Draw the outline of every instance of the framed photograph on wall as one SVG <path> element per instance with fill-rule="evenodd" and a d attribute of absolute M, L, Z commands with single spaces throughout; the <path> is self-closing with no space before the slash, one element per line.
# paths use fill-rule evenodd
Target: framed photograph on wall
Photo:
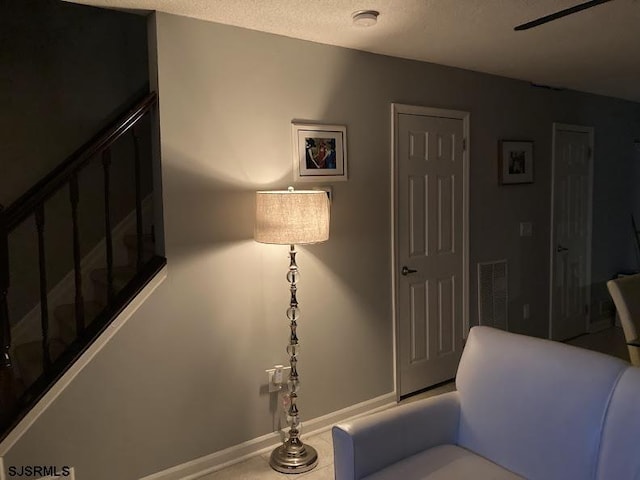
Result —
<path fill-rule="evenodd" d="M 533 183 L 533 171 L 534 167 L 533 160 L 533 142 L 529 141 L 510 141 L 505 140 L 499 142 L 499 184 L 514 184 Z"/>
<path fill-rule="evenodd" d="M 347 180 L 347 168 L 346 127 L 338 125 L 326 125 L 299 123 L 293 122 L 292 127 L 293 151 L 293 169 L 295 182 L 331 182 Z"/>

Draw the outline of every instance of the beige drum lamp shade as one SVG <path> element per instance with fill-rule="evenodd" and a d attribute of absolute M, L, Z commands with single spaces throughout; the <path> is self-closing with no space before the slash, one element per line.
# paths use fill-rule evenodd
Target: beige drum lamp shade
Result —
<path fill-rule="evenodd" d="M 256 191 L 256 217 L 254 237 L 256 241 L 262 243 L 290 245 L 315 243 L 329 240 L 329 204 L 326 192 L 313 190 L 294 190 L 290 187 L 289 191 Z"/>

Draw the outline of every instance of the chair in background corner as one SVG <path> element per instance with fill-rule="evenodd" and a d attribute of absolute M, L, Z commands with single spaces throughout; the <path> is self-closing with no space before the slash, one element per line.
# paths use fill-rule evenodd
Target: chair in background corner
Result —
<path fill-rule="evenodd" d="M 637 339 L 640 335 L 640 273 L 611 280 L 607 282 L 607 287 L 617 310 L 627 343 Z M 629 354 L 632 365 L 636 366 L 640 366 L 640 347 L 636 346 L 628 345 Z"/>

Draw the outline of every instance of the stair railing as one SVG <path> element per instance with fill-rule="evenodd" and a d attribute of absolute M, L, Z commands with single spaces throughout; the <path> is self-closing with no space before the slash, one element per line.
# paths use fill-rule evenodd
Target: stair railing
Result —
<path fill-rule="evenodd" d="M 9 272 L 8 232 L 4 207 L 0 204 L 0 369 L 10 368 L 12 364 L 9 351 L 11 346 L 11 332 L 9 320 L 8 305 L 8 294 L 10 277 Z"/>
<path fill-rule="evenodd" d="M 112 319 L 124 308 L 124 304 L 115 305 L 116 291 L 114 284 L 114 276 L 111 204 L 111 147 L 118 139 L 131 129 L 134 143 L 136 234 L 137 258 L 136 265 L 138 273 L 152 276 L 167 262 L 164 258 L 156 256 L 146 266 L 143 260 L 143 207 L 139 121 L 157 107 L 158 98 L 156 92 L 151 92 L 138 101 L 127 113 L 80 148 L 6 209 L 0 208 L 0 374 L 4 374 L 12 368 L 11 349 L 11 325 L 7 298 L 10 293 L 10 264 L 8 237 L 15 228 L 30 217 L 34 217 L 37 230 L 38 245 L 40 299 L 40 325 L 42 336 L 42 377 L 34 386 L 36 391 L 32 391 L 19 407 L 24 413 L 25 407 L 35 402 L 63 371 L 59 361 L 53 372 L 49 334 L 48 291 L 44 229 L 46 219 L 44 206 L 46 201 L 63 188 L 68 188 L 72 221 L 73 263 L 75 290 L 74 302 L 76 335 L 78 339 L 83 337 L 87 328 L 85 314 L 81 267 L 80 233 L 78 211 L 80 200 L 78 181 L 79 173 L 94 159 L 101 158 L 104 178 L 104 204 L 107 269 L 107 306 L 104 321 L 108 315 Z M 144 284 L 138 281 L 136 285 L 126 287 L 117 299 L 123 299 L 125 295 L 135 296 Z M 88 344 L 76 347 L 71 360 L 67 354 L 63 361 L 72 361 Z M 1 427 L 7 427 L 6 419 L 0 418 Z M 99 332 L 94 328 L 90 333 L 95 337 Z"/>
<path fill-rule="evenodd" d="M 13 385 L 12 368 L 12 361 L 10 356 L 11 340 L 11 330 L 9 321 L 8 304 L 9 275 L 8 268 L 9 264 L 8 259 L 8 232 L 6 226 L 6 217 L 3 206 L 0 204 L 0 420 L 3 424 L 8 418 L 6 412 L 11 409 L 15 401 Z"/>

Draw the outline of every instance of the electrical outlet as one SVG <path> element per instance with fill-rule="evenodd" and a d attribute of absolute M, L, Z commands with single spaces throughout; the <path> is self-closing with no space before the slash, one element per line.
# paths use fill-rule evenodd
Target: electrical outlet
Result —
<path fill-rule="evenodd" d="M 282 366 L 282 368 L 279 368 L 280 366 L 273 367 L 275 368 L 264 370 L 267 374 L 269 391 L 270 393 L 277 392 L 281 390 L 283 386 L 288 380 L 288 378 L 291 368 L 290 366 Z M 282 377 L 281 381 L 278 381 L 277 376 L 277 372 L 279 369 L 282 373 Z"/>

